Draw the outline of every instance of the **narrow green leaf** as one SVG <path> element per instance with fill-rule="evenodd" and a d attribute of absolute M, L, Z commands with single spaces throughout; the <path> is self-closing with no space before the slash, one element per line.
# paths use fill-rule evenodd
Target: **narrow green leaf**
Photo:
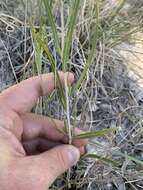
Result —
<path fill-rule="evenodd" d="M 116 167 L 119 167 L 121 164 L 120 163 L 106 157 L 104 157 L 94 154 L 86 154 L 81 158 L 93 158 L 98 159 L 106 163 L 111 164 Z"/>
<path fill-rule="evenodd" d="M 58 32 L 56 27 L 56 23 L 53 15 L 51 9 L 50 5 L 48 0 L 43 0 L 44 5 L 45 7 L 48 20 L 49 23 L 51 27 L 53 37 L 55 46 L 57 51 L 59 54 L 60 55 L 61 55 L 60 40 L 59 42 Z"/>
<path fill-rule="evenodd" d="M 25 1 L 24 0 L 20 0 L 21 3 L 24 8 L 25 6 Z"/>
<path fill-rule="evenodd" d="M 76 90 L 81 86 L 81 84 L 85 78 L 86 76 L 86 74 L 96 55 L 96 48 L 98 36 L 99 19 L 99 7 L 97 2 L 96 5 L 96 22 L 94 30 L 93 37 L 90 41 L 91 41 L 91 48 L 87 61 L 81 74 L 79 79 L 78 80 L 76 84 L 72 90 L 71 95 L 73 95 Z"/>
<path fill-rule="evenodd" d="M 132 156 L 130 156 L 126 154 L 119 152 L 118 151 L 117 155 L 121 155 L 122 157 L 127 158 L 127 159 L 135 162 L 139 164 L 143 165 L 143 161 L 140 160 Z"/>
<path fill-rule="evenodd" d="M 59 96 L 62 102 L 62 104 L 65 110 L 66 106 L 66 104 L 65 95 L 64 88 L 59 76 L 58 71 L 57 73 L 57 82 L 58 86 L 57 84 L 59 91 L 58 90 Z"/>
<path fill-rule="evenodd" d="M 62 67 L 63 71 L 66 71 L 67 69 L 67 65 L 70 55 L 70 50 L 72 43 L 73 37 L 73 33 L 75 28 L 76 22 L 77 17 L 80 4 L 80 0 L 75 0 L 70 3 L 72 3 L 70 11 L 69 21 L 68 25 L 68 29 L 64 42 L 64 47 L 62 59 L 62 64 L 63 62 Z"/>
<path fill-rule="evenodd" d="M 64 90 L 62 83 L 60 79 L 60 77 L 56 68 L 55 61 L 50 51 L 45 42 L 47 40 L 42 41 L 40 37 L 37 38 L 39 39 L 37 39 L 39 43 L 47 55 L 48 58 L 51 64 L 52 71 L 54 72 L 55 76 L 55 86 L 58 86 L 58 91 L 59 97 L 64 108 L 65 108 L 66 104 Z"/>
<path fill-rule="evenodd" d="M 37 40 L 39 43 L 41 47 L 42 47 L 46 54 L 51 64 L 52 72 L 56 73 L 55 72 L 56 68 L 55 61 L 48 47 L 47 48 L 47 44 L 46 44 L 44 39 L 44 41 L 39 37 L 41 36 L 37 36 Z"/>
<path fill-rule="evenodd" d="M 108 21 L 109 22 L 111 23 L 118 14 L 125 4 L 127 0 L 120 0 L 119 5 L 115 10 L 114 12 L 113 10 L 107 19 Z M 110 20 L 108 20 L 108 19 L 109 19 Z"/>
<path fill-rule="evenodd" d="M 33 70 L 34 74 L 34 75 L 38 72 L 39 75 L 42 74 L 42 62 L 43 52 L 43 48 L 41 48 L 41 47 L 37 41 L 37 38 L 40 34 L 41 40 L 43 37 L 41 30 L 40 33 L 36 33 L 36 31 L 31 23 L 31 29 L 33 40 L 34 53 L 35 57 L 35 62 Z"/>
<path fill-rule="evenodd" d="M 86 139 L 90 138 L 101 137 L 107 135 L 109 133 L 118 131 L 117 130 L 117 128 L 110 128 L 108 129 L 104 129 L 96 131 L 89 132 L 85 132 L 81 134 L 74 136 L 74 138 L 79 139 Z"/>
<path fill-rule="evenodd" d="M 65 136 L 66 136 L 66 132 L 65 129 L 63 129 L 57 125 L 57 124 L 54 119 L 50 117 L 49 119 L 50 119 L 53 124 L 53 126 L 57 131 Z"/>

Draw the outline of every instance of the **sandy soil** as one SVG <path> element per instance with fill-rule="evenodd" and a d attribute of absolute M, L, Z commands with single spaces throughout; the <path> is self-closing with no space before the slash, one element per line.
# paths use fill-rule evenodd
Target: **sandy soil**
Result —
<path fill-rule="evenodd" d="M 135 89 L 137 96 L 138 99 L 142 99 L 143 97 L 143 42 L 143 35 L 142 33 L 138 33 L 134 38 L 139 40 L 140 41 L 135 40 L 135 43 L 131 44 L 124 44 L 120 45 L 121 52 L 120 50 L 121 55 L 125 58 L 126 62 L 125 60 L 126 65 L 129 70 L 129 76 L 136 82 L 136 86 L 134 85 L 133 84 L 133 88 L 136 88 Z"/>

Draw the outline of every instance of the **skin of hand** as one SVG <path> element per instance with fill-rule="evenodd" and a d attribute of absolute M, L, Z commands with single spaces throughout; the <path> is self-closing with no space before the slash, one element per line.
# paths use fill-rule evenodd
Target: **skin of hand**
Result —
<path fill-rule="evenodd" d="M 63 121 L 55 120 L 49 118 L 41 115 L 37 115 L 30 112 L 32 108 L 39 98 L 41 96 L 45 96 L 52 92 L 55 88 L 54 76 L 52 72 L 39 77 L 35 77 L 25 80 L 18 84 L 7 89 L 0 94 L 0 164 L 0 190 L 7 190 L 11 189 L 18 190 L 46 190 L 54 181 L 57 177 L 63 173 L 69 168 L 76 164 L 79 159 L 81 151 L 83 153 L 83 149 L 87 142 L 86 140 L 74 140 L 72 145 L 68 145 L 68 140 L 67 136 L 57 130 L 54 125 L 59 128 L 64 128 L 64 124 Z M 74 81 L 74 77 L 72 73 L 67 73 L 59 72 L 60 78 L 63 84 L 66 76 L 69 85 Z M 79 134 L 82 132 L 76 128 L 75 133 Z"/>

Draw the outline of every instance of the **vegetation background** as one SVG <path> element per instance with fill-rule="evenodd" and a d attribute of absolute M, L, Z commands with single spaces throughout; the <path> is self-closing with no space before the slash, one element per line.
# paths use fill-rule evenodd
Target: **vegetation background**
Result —
<path fill-rule="evenodd" d="M 66 131 L 70 144 L 73 138 L 90 138 L 86 155 L 83 155 L 78 165 L 59 178 L 50 189 L 55 190 L 63 190 L 67 189 L 72 190 L 113 190 L 138 190 L 143 189 L 143 101 L 143 11 L 143 0 L 38 0 L 0 0 L 0 91 L 22 80 L 34 75 L 40 75 L 43 73 L 54 72 L 56 81 L 60 83 L 57 70 L 72 71 L 75 75 L 76 81 L 70 89 L 66 83 L 48 97 L 40 98 L 33 111 L 39 114 L 47 115 L 53 118 L 64 119 Z M 74 137 L 74 127 L 78 127 L 85 130 L 85 133 L 79 136 Z"/>

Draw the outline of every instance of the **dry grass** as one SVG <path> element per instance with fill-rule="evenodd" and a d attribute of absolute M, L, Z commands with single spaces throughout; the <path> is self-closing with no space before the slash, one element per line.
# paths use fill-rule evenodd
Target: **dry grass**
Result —
<path fill-rule="evenodd" d="M 83 81 L 72 97 L 67 96 L 68 104 L 67 115 L 69 123 L 83 129 L 93 131 L 104 129 L 117 127 L 119 129 L 117 133 L 113 133 L 104 137 L 92 139 L 87 147 L 87 151 L 105 158 L 111 159 L 120 163 L 120 167 L 117 167 L 112 164 L 101 159 L 94 159 L 92 158 L 82 159 L 76 167 L 71 170 L 71 179 L 72 189 L 92 190 L 97 189 L 109 190 L 113 189 L 122 190 L 143 189 L 143 164 L 139 163 L 143 158 L 142 125 L 143 108 L 142 97 L 138 99 L 136 95 L 136 88 L 141 85 L 130 76 L 130 71 L 133 70 L 142 76 L 142 49 L 140 54 L 137 53 L 138 49 L 137 40 L 132 38 L 139 38 L 140 48 L 142 43 L 141 37 L 137 35 L 142 34 L 143 24 L 143 13 L 141 12 L 143 5 L 142 1 L 128 1 L 122 9 L 117 13 L 118 0 L 101 0 L 98 5 L 100 10 L 98 19 L 99 27 L 96 51 L 93 58 L 92 63 L 87 71 Z M 9 3 L 5 8 L 4 4 L 1 11 L 7 15 L 0 14 L 0 36 L 3 43 L 0 43 L 0 69 L 2 74 L 0 79 L 1 89 L 15 82 L 15 75 L 19 81 L 32 75 L 34 67 L 35 60 L 34 57 L 35 53 L 33 48 L 34 46 L 28 24 L 28 18 L 26 26 L 24 18 L 19 20 L 18 12 L 9 9 Z M 74 33 L 68 70 L 74 71 L 77 82 L 86 65 L 86 61 L 90 51 L 90 43 L 91 37 L 95 31 L 93 28 L 97 21 L 94 6 L 96 4 L 94 0 L 83 0 L 82 7 L 79 12 L 79 16 L 75 32 Z M 49 98 L 43 98 L 42 103 L 43 105 L 42 110 L 38 103 L 35 111 L 61 119 L 65 117 L 64 111 L 56 92 Z M 69 10 L 67 4 L 61 6 L 58 1 L 54 1 L 53 11 L 57 21 L 59 35 L 63 45 L 65 32 L 64 17 L 68 14 Z M 53 39 L 51 37 L 51 32 L 47 32 L 49 40 L 47 45 L 52 53 L 58 69 L 61 69 L 61 61 L 59 56 L 54 47 Z M 52 186 L 51 190 L 63 189 L 67 189 L 66 177 L 64 176 L 58 179 L 56 183 Z M 43 54 L 41 67 L 43 72 L 49 72 L 51 69 L 47 57 Z M 39 26 L 39 18 L 32 12 L 27 14 L 32 17 L 37 29 Z M 16 10 L 21 9 L 24 16 L 25 10 L 20 2 L 17 6 Z M 28 4 L 28 11 L 30 8 L 30 4 Z M 50 31 L 48 26 L 46 31 Z M 9 29 L 13 28 L 13 31 L 9 31 Z M 7 73 L 11 73 L 8 78 Z M 138 69 L 133 65 L 136 65 Z M 133 71 L 133 77 L 135 76 Z"/>

